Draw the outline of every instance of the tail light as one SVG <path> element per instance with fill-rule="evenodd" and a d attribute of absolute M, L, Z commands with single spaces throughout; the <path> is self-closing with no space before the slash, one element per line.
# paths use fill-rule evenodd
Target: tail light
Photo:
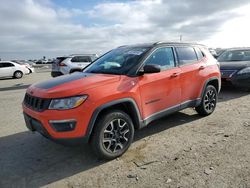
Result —
<path fill-rule="evenodd" d="M 59 62 L 59 66 L 67 66 L 67 65 L 61 62 L 60 64 Z"/>

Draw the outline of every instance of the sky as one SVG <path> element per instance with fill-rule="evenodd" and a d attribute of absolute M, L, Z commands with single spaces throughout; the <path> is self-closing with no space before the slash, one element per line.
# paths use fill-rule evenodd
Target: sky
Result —
<path fill-rule="evenodd" d="M 45 56 L 49 58 L 76 53 L 96 53 L 100 54 L 121 45 L 162 41 L 179 41 L 181 34 L 183 42 L 195 42 L 204 44 L 210 47 L 225 47 L 250 46 L 250 0 L 139 0 L 31 0 L 0 0 L 0 58 L 5 60 L 10 59 L 39 59 Z"/>

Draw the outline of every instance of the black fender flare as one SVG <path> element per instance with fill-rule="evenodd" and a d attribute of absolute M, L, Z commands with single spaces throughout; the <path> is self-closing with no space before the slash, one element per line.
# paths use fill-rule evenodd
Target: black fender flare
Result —
<path fill-rule="evenodd" d="M 221 82 L 219 78 L 217 77 L 212 77 L 206 80 L 204 85 L 203 86 L 202 91 L 200 96 L 201 100 L 203 96 L 206 88 L 209 82 L 216 80 L 218 83 L 218 94 L 220 92 L 221 84 Z"/>
<path fill-rule="evenodd" d="M 106 109 L 115 105 L 121 104 L 128 103 L 132 106 L 132 112 L 135 116 L 135 128 L 139 129 L 143 127 L 143 123 L 139 109 L 134 99 L 130 98 L 121 98 L 123 99 L 118 99 L 104 104 L 96 108 L 91 117 L 90 121 L 89 121 L 87 130 L 85 134 L 87 141 L 89 141 L 91 135 L 96 121 L 98 116 L 100 113 L 102 111 Z"/>

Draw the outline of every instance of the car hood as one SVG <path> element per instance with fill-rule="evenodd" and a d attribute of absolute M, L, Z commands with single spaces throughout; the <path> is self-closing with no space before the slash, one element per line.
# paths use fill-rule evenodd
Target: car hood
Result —
<path fill-rule="evenodd" d="M 220 64 L 220 69 L 223 70 L 239 70 L 244 68 L 250 66 L 250 61 L 231 61 L 229 62 L 219 62 Z"/>
<path fill-rule="evenodd" d="M 35 84 L 31 85 L 27 90 L 27 92 L 31 95 L 43 98 L 60 98 L 77 95 L 79 94 L 83 94 L 84 91 L 100 86 L 106 85 L 120 80 L 120 76 L 119 75 L 97 74 L 83 73 L 77 72 L 75 73 L 54 78 L 50 80 Z"/>

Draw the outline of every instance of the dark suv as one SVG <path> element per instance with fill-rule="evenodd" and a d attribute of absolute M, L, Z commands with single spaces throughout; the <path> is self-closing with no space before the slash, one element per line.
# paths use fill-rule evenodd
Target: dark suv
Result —
<path fill-rule="evenodd" d="M 97 155 L 103 158 L 110 159 L 120 156 L 126 151 L 132 142 L 134 137 L 134 130 L 143 128 L 153 121 L 171 113 L 190 107 L 195 108 L 199 114 L 205 116 L 211 114 L 216 107 L 217 97 L 221 84 L 219 67 L 216 61 L 205 46 L 201 45 L 185 43 L 163 43 L 159 42 L 152 44 L 132 45 L 119 47 L 110 51 L 99 58 L 87 67 L 81 72 L 74 73 L 70 75 L 61 76 L 45 82 L 34 84 L 28 88 L 24 99 L 23 106 L 24 115 L 27 127 L 32 131 L 36 131 L 48 138 L 58 141 L 75 141 L 86 142 L 90 143 Z"/>

